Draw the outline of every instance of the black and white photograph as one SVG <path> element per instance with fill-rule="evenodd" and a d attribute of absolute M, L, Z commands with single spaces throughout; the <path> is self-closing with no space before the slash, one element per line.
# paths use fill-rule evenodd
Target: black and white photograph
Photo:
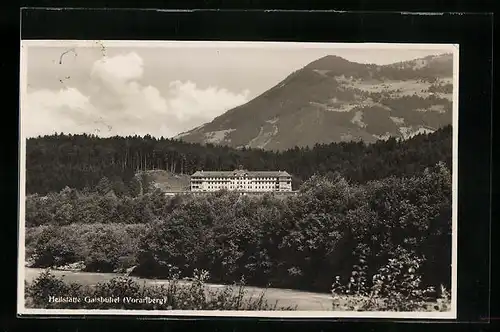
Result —
<path fill-rule="evenodd" d="M 457 258 L 458 44 L 336 43 L 205 41 L 21 40 L 18 314 L 80 315 L 84 314 L 174 316 L 387 318 L 456 319 Z"/>

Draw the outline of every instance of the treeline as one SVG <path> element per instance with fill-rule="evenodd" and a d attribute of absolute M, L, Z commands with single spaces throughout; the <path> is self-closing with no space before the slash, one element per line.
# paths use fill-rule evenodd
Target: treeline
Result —
<path fill-rule="evenodd" d="M 408 61 L 397 64 L 392 64 L 379 66 L 372 64 L 362 64 L 348 61 L 342 58 L 333 56 L 325 57 L 315 61 L 305 67 L 311 69 L 327 70 L 325 74 L 332 77 L 343 75 L 359 79 L 368 80 L 372 79 L 385 80 L 418 80 L 427 81 L 432 83 L 442 77 L 451 77 L 453 74 L 453 59 L 451 53 L 448 59 L 438 62 L 433 60 L 429 57 L 420 60 L 429 60 L 433 63 L 423 67 L 416 67 L 416 61 Z M 289 76 L 293 77 L 296 72 Z"/>
<path fill-rule="evenodd" d="M 452 127 L 448 126 L 428 135 L 419 135 L 409 140 L 401 141 L 391 139 L 369 145 L 359 142 L 320 144 L 313 147 L 295 148 L 280 152 L 265 151 L 257 149 L 243 149 L 239 150 L 221 146 L 192 144 L 175 140 L 145 136 L 100 138 L 92 135 L 68 135 L 60 134 L 28 139 L 26 155 L 26 183 L 27 193 L 45 194 L 51 192 L 57 192 L 68 186 L 75 189 L 94 188 L 104 176 L 115 185 L 126 191 L 135 175 L 140 170 L 162 169 L 177 173 L 191 174 L 199 169 L 212 170 L 232 170 L 241 165 L 250 170 L 285 170 L 293 175 L 295 188 L 314 174 L 330 175 L 338 172 L 351 182 L 362 183 L 391 176 L 412 175 L 442 160 L 451 168 L 451 150 Z"/>
<path fill-rule="evenodd" d="M 453 91 L 453 84 L 449 83 L 445 84 L 435 85 L 431 85 L 428 90 L 429 92 L 436 93 L 452 93 Z"/>
<path fill-rule="evenodd" d="M 429 108 L 433 106 L 440 105 L 450 113 L 447 114 L 451 114 L 452 108 L 452 102 L 445 98 L 441 98 L 434 95 L 429 96 L 424 98 L 417 95 L 405 96 L 398 98 L 386 98 L 378 99 L 383 96 L 380 92 L 376 97 L 382 104 L 394 110 L 407 113 L 419 109 L 424 109 Z M 451 115 L 447 117 L 451 119 Z M 371 94 L 376 96 L 376 93 Z"/>
<path fill-rule="evenodd" d="M 104 272 L 125 269 L 134 266 L 133 274 L 143 276 L 169 278 L 174 267 L 182 276 L 190 276 L 195 269 L 210 270 L 211 282 L 230 283 L 244 279 L 251 285 L 315 290 L 328 292 L 336 276 L 346 286 L 352 282 L 353 272 L 361 268 L 367 276 L 376 275 L 388 262 L 415 259 L 419 267 L 418 275 L 423 287 L 444 285 L 449 289 L 451 277 L 451 175 L 445 164 L 441 164 L 409 177 L 391 177 L 362 184 L 351 183 L 337 173 L 330 177 L 314 176 L 302 185 L 300 193 L 296 196 L 280 197 L 270 194 L 254 197 L 227 192 L 220 192 L 205 196 L 182 196 L 170 198 L 155 192 L 134 198 L 83 194 L 69 190 L 40 199 L 27 202 L 27 222 L 31 225 L 44 225 L 27 229 L 26 245 L 32 265 L 42 267 L 84 261 L 87 270 Z M 121 223 L 142 222 L 141 225 L 125 226 Z M 367 279 L 365 284 L 369 287 L 372 280 Z"/>
<path fill-rule="evenodd" d="M 416 69 L 411 66 L 398 67 L 393 65 L 384 66 L 378 67 L 381 69 L 374 72 L 373 77 L 382 80 L 420 80 L 432 83 L 436 82 L 439 78 L 444 77 L 451 77 L 453 74 L 453 70 L 452 61 L 449 61 L 446 65 L 440 66 L 435 65 Z"/>
<path fill-rule="evenodd" d="M 27 227 L 50 225 L 58 227 L 74 223 L 85 224 L 104 224 L 111 223 L 136 224 L 151 223 L 157 218 L 165 217 L 177 206 L 183 197 L 178 196 L 167 196 L 157 189 L 141 194 L 137 191 L 137 196 L 115 195 L 113 188 L 108 181 L 101 181 L 95 191 L 80 191 L 67 187 L 58 193 L 54 192 L 44 196 L 36 194 L 26 196 L 25 215 L 25 223 Z"/>

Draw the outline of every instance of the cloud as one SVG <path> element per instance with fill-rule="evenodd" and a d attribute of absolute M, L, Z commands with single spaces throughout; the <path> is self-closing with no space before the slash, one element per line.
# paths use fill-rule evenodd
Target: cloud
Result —
<path fill-rule="evenodd" d="M 74 88 L 67 88 L 58 91 L 44 90 L 38 90 L 28 94 L 27 98 L 22 101 L 22 120 L 24 135 L 31 137 L 39 135 L 50 134 L 56 132 L 84 132 L 89 129 L 87 126 L 98 114 L 89 102 L 89 99 Z"/>
<path fill-rule="evenodd" d="M 190 119 L 194 117 L 201 117 L 207 120 L 215 117 L 221 114 L 220 109 L 226 110 L 242 104 L 248 101 L 249 91 L 247 90 L 240 94 L 235 94 L 225 89 L 214 87 L 210 87 L 206 89 L 198 89 L 195 83 L 189 82 L 183 83 L 179 81 L 170 82 L 170 90 L 174 97 L 168 101 L 169 110 L 181 120 Z"/>
<path fill-rule="evenodd" d="M 104 79 L 108 79 L 112 81 L 128 81 L 134 79 L 140 79 L 143 74 L 143 60 L 136 53 L 132 52 L 124 55 L 118 55 L 111 58 L 105 57 L 95 62 L 91 71 L 91 75 L 97 77 Z"/>
<path fill-rule="evenodd" d="M 193 82 L 174 81 L 167 85 L 166 91 L 161 91 L 156 87 L 142 83 L 144 68 L 143 58 L 133 52 L 112 57 L 105 57 L 93 63 L 89 71 L 88 92 L 82 93 L 77 87 L 68 87 L 58 91 L 48 90 L 36 90 L 29 93 L 23 103 L 23 128 L 25 135 L 29 137 L 57 132 L 72 133 L 94 133 L 102 136 L 123 135 L 147 135 L 170 137 L 209 121 L 228 110 L 248 101 L 249 92 L 236 93 L 217 87 L 200 88 Z"/>

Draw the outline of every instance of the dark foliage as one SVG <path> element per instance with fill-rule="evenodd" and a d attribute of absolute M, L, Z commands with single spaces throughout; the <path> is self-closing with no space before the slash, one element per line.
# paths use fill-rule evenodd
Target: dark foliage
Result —
<path fill-rule="evenodd" d="M 196 270 L 210 270 L 212 282 L 232 283 L 244 277 L 251 285 L 329 291 L 335 275 L 348 282 L 354 266 L 362 260 L 366 275 L 374 275 L 402 250 L 424 259 L 420 267 L 422 287 L 445 285 L 449 289 L 451 277 L 451 174 L 442 163 L 411 177 L 391 177 L 362 184 L 351 183 L 337 173 L 327 176 L 314 176 L 305 182 L 296 196 L 280 197 L 270 194 L 252 197 L 224 191 L 204 196 L 183 196 L 179 198 L 168 198 L 156 192 L 133 198 L 104 197 L 94 194 L 87 196 L 57 194 L 75 198 L 73 202 L 65 202 L 63 198 L 55 198 L 51 203 L 85 208 L 87 218 L 80 222 L 92 223 L 94 219 L 111 223 L 133 217 L 144 225 L 100 224 L 71 224 L 63 219 L 54 218 L 49 222 L 58 226 L 40 226 L 28 231 L 27 244 L 37 266 L 50 266 L 84 259 L 88 271 L 109 271 L 138 264 L 133 273 L 141 276 L 169 278 L 171 266 L 175 266 L 183 276 L 189 276 Z M 101 209 L 102 199 L 108 207 L 113 206 L 115 210 Z M 42 216 L 51 214 L 40 211 Z M 38 227 L 47 227 L 39 232 Z"/>
<path fill-rule="evenodd" d="M 403 141 L 392 139 L 367 145 L 361 142 L 322 144 L 318 144 L 312 148 L 295 148 L 280 152 L 273 152 L 254 149 L 236 149 L 211 145 L 204 146 L 166 139 L 158 139 L 148 136 L 100 138 L 90 135 L 66 135 L 60 134 L 28 139 L 27 144 L 26 179 L 27 193 L 44 195 L 51 192 L 58 192 L 67 186 L 71 188 L 82 190 L 97 189 L 102 194 L 113 192 L 117 196 L 137 196 L 142 192 L 141 181 L 134 175 L 140 170 L 164 169 L 173 173 L 191 174 L 200 169 L 211 170 L 233 170 L 240 164 L 251 170 L 285 170 L 294 175 L 294 188 L 314 174 L 332 174 L 339 171 L 349 181 L 360 183 L 392 176 L 412 175 L 442 160 L 451 168 L 451 126 L 447 126 L 430 135 L 419 135 L 411 139 Z M 432 124 L 439 115 L 429 115 L 428 123 Z M 59 213 L 67 213 L 63 208 Z M 378 132 L 382 129 L 374 128 Z"/>
<path fill-rule="evenodd" d="M 334 274 L 348 278 L 361 256 L 366 261 L 367 273 L 373 275 L 402 248 L 420 257 L 426 257 L 421 267 L 423 285 L 449 285 L 451 278 L 450 272 L 451 246 L 451 175 L 442 164 L 420 175 L 407 178 L 389 178 L 364 185 L 352 185 L 339 176 L 331 180 L 321 177 L 313 177 L 304 184 L 299 195 L 284 199 L 268 196 L 253 198 L 221 193 L 214 197 L 194 198 L 185 202 L 168 217 L 154 224 L 141 244 L 138 261 L 140 267 L 143 263 L 149 267 L 145 275 L 162 275 L 163 267 L 172 264 L 188 275 L 195 269 L 209 269 L 215 282 L 232 282 L 244 276 L 248 282 L 254 285 L 329 291 Z"/>
<path fill-rule="evenodd" d="M 126 225 L 118 223 L 111 224 L 73 224 L 61 227 L 52 225 L 46 226 L 31 227 L 26 229 L 26 253 L 32 266 L 41 268 L 52 267 L 59 267 L 80 262 L 84 270 L 96 272 L 122 272 L 136 264 L 136 258 L 139 246 L 139 242 L 147 232 L 147 225 L 143 224 Z"/>

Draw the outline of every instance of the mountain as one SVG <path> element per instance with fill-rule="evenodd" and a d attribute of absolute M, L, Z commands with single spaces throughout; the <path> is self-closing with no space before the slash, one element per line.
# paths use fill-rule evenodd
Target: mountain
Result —
<path fill-rule="evenodd" d="M 269 150 L 282 150 L 294 147 L 313 146 L 317 143 L 326 143 L 346 141 L 364 141 L 369 143 L 390 137 L 408 138 L 417 133 L 432 132 L 439 128 L 452 122 L 452 95 L 453 59 L 452 54 L 444 54 L 388 65 L 361 64 L 349 61 L 340 57 L 330 55 L 319 59 L 292 73 L 278 84 L 247 103 L 230 110 L 210 122 L 174 137 L 190 143 L 212 143 L 237 148 L 248 147 Z"/>

